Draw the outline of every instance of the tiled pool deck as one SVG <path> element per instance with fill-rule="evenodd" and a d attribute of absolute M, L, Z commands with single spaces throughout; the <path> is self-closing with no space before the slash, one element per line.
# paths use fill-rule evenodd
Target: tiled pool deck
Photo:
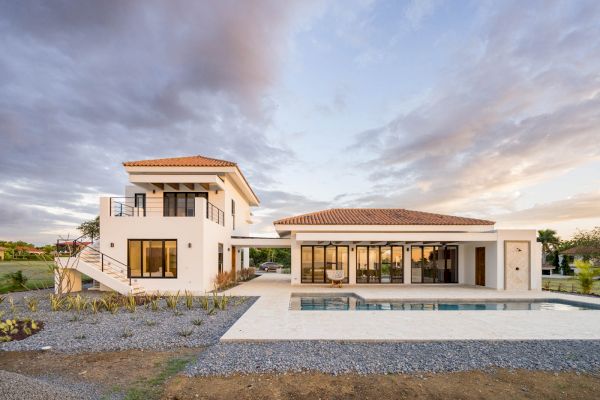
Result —
<path fill-rule="evenodd" d="M 485 340 L 588 339 L 600 339 L 600 310 L 562 311 L 334 311 L 289 311 L 290 293 L 354 293 L 368 300 L 388 299 L 418 301 L 473 300 L 500 300 L 542 298 L 554 298 L 600 304 L 600 299 L 572 295 L 538 291 L 532 292 L 508 292 L 479 287 L 452 285 L 345 285 L 342 289 L 332 288 L 327 285 L 314 285 L 292 286 L 288 275 L 270 273 L 228 290 L 227 294 L 239 296 L 261 296 L 256 302 L 222 337 L 220 341 L 323 340 L 369 341 Z"/>

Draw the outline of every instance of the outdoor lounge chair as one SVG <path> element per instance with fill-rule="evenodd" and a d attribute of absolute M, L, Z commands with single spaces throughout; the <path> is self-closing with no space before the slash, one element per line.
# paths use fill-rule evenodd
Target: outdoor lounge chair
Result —
<path fill-rule="evenodd" d="M 336 286 L 340 288 L 342 287 L 342 283 L 345 278 L 345 274 L 343 270 L 337 270 L 327 269 L 326 272 L 327 279 L 331 280 L 331 285 L 332 287 Z"/>

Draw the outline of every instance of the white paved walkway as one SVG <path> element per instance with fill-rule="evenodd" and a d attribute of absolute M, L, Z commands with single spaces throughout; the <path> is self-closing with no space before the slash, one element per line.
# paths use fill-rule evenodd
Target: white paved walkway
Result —
<path fill-rule="evenodd" d="M 228 290 L 227 294 L 245 296 L 260 296 L 256 303 L 222 336 L 221 341 L 313 340 L 400 341 L 451 340 L 600 339 L 600 310 L 552 311 L 299 311 L 289 310 L 290 293 L 354 293 L 368 300 L 385 299 L 436 301 L 445 300 L 521 299 L 532 298 L 560 298 L 568 300 L 585 301 L 583 297 L 546 292 L 508 292 L 478 287 L 450 285 L 346 285 L 341 289 L 331 288 L 327 285 L 313 285 L 291 286 L 290 275 L 267 274 Z M 600 304 L 600 300 L 584 298 L 586 302 Z"/>

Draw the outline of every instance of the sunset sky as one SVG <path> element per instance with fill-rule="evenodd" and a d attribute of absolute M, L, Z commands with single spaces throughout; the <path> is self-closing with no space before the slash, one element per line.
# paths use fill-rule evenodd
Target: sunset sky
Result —
<path fill-rule="evenodd" d="M 554 228 L 566 239 L 576 230 L 600 226 L 600 1 L 180 1 L 0 1 L 0 241 L 21 239 L 40 244 L 53 242 L 58 235 L 75 234 L 77 224 L 98 214 L 98 197 L 122 194 L 127 180 L 121 161 L 198 154 L 237 162 L 262 201 L 255 213 L 254 234 L 274 233 L 271 222 L 280 217 L 334 207 L 394 207 L 493 219 L 502 227 Z"/>

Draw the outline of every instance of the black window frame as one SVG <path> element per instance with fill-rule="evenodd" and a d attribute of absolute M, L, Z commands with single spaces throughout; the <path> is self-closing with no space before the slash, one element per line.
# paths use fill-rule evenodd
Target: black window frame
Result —
<path fill-rule="evenodd" d="M 357 284 L 397 284 L 404 283 L 405 279 L 404 272 L 405 245 L 385 245 L 359 245 L 355 246 L 355 255 L 356 259 L 355 268 L 356 272 L 355 275 Z M 379 268 L 374 271 L 377 271 L 376 279 L 371 280 L 371 274 L 367 273 L 367 282 L 358 282 L 358 272 L 360 270 L 358 260 L 359 253 L 358 248 L 366 248 L 367 264 L 367 271 L 371 271 L 370 266 L 370 248 L 378 248 L 379 260 Z M 382 248 L 390 247 L 390 282 L 382 282 L 381 279 L 382 253 Z M 391 273 L 391 267 L 393 263 L 394 248 L 399 248 L 402 256 L 402 263 L 400 279 L 395 281 L 394 282 L 394 277 Z"/>
<path fill-rule="evenodd" d="M 195 198 L 200 197 L 204 197 L 208 202 L 208 192 L 183 192 L 163 192 L 163 217 L 193 217 L 196 215 L 195 204 Z M 184 215 L 178 215 L 177 196 L 179 194 L 186 194 L 186 202 Z M 173 207 L 175 215 L 168 215 L 167 211 L 171 212 L 171 195 L 175 196 L 174 197 L 174 203 Z M 189 205 L 191 199 L 193 207 L 194 212 L 190 215 L 188 215 Z M 194 195 L 192 197 L 188 195 Z"/>
<path fill-rule="evenodd" d="M 460 266 L 459 259 L 459 245 L 417 245 L 415 246 L 411 246 L 411 271 L 410 276 L 411 280 L 411 284 L 459 284 L 459 270 Z M 446 253 L 449 249 L 454 249 L 456 256 L 456 269 L 455 280 L 451 280 L 450 282 L 442 281 L 425 282 L 424 280 L 425 274 L 423 273 L 424 265 L 424 247 L 433 247 L 433 254 L 436 254 L 435 264 L 436 262 L 436 270 L 443 268 L 438 266 L 439 259 L 437 259 L 438 249 L 442 248 L 444 252 L 444 264 L 443 269 L 448 271 L 448 264 L 451 260 Z M 413 248 L 420 248 L 420 267 L 415 268 L 413 265 L 412 256 Z M 413 281 L 413 269 L 417 269 L 421 268 L 421 281 Z"/>
<path fill-rule="evenodd" d="M 143 216 L 146 216 L 146 193 L 135 193 L 134 196 L 134 207 L 139 209 L 140 208 L 144 209 L 143 210 Z M 142 205 L 140 207 L 140 203 L 139 199 L 143 200 L 141 201 Z M 138 214 L 139 216 L 139 211 Z"/>
<path fill-rule="evenodd" d="M 177 279 L 178 275 L 178 239 L 148 239 L 128 239 L 127 244 L 127 277 L 131 279 Z M 143 241 L 150 241 L 148 242 L 157 241 L 162 242 L 162 276 L 143 276 L 144 269 L 143 262 Z M 133 241 L 140 242 L 140 261 L 142 264 L 140 270 L 141 276 L 131 276 L 130 253 L 130 242 Z M 175 272 L 174 276 L 165 276 L 166 270 L 166 249 L 165 242 L 170 241 L 175 241 L 175 248 L 176 252 L 175 257 Z"/>
<path fill-rule="evenodd" d="M 218 273 L 220 274 L 224 272 L 224 244 L 222 243 L 218 243 Z"/>
<path fill-rule="evenodd" d="M 339 253 L 338 248 L 346 248 L 347 256 L 347 273 L 342 283 L 349 283 L 350 261 L 350 245 L 301 245 L 301 258 L 300 262 L 301 274 L 301 283 L 322 284 L 328 283 L 327 274 L 326 276 L 327 266 L 326 268 L 327 260 L 327 248 L 335 248 L 335 265 L 339 264 L 338 259 Z M 319 281 L 315 282 L 315 278 L 314 269 L 315 260 L 314 253 L 315 247 L 323 247 L 323 256 L 324 270 L 323 274 L 324 276 L 323 281 Z M 302 248 L 311 248 L 311 281 L 305 281 L 302 272 L 302 266 L 303 262 L 302 257 Z"/>

